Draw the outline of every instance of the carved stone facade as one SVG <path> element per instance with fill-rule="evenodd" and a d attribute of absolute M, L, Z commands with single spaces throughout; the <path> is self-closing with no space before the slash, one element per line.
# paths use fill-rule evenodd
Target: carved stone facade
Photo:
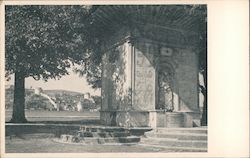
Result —
<path fill-rule="evenodd" d="M 196 45 L 198 38 L 189 39 L 191 36 L 184 31 L 168 28 L 163 26 L 148 24 L 143 25 L 134 23 L 131 27 L 119 25 L 122 27 L 113 31 L 103 42 L 102 48 L 105 53 L 103 57 L 102 92 L 101 122 L 105 125 L 121 126 L 126 127 L 192 127 L 194 124 L 199 125 L 200 115 L 198 95 L 198 57 Z M 170 121 L 178 122 L 174 125 Z M 196 37 L 194 33 L 192 37 Z"/>

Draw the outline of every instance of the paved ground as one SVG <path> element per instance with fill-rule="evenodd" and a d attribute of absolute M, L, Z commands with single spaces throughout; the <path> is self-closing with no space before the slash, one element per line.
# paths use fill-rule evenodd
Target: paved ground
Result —
<path fill-rule="evenodd" d="M 6 153 L 84 153 L 89 152 L 93 153 L 116 152 L 186 152 L 182 149 L 171 149 L 164 147 L 155 146 L 143 144 L 131 145 L 122 145 L 118 144 L 114 145 L 91 145 L 89 144 L 85 145 L 81 144 L 77 144 L 61 143 L 53 141 L 54 138 L 42 137 L 24 137 L 26 138 L 12 137 L 11 140 L 9 136 L 5 138 L 5 149 Z M 26 115 L 29 122 L 39 123 L 37 122 L 49 123 L 53 122 L 59 124 L 63 122 L 66 123 L 81 123 L 85 122 L 94 121 L 93 123 L 97 122 L 95 120 L 99 120 L 99 112 L 76 112 L 64 111 L 60 112 L 54 111 L 26 111 Z M 12 111 L 6 111 L 6 121 L 9 121 L 11 117 Z"/>
<path fill-rule="evenodd" d="M 10 137 L 6 137 L 5 141 L 5 145 L 6 153 L 59 153 L 57 152 L 71 153 L 94 152 L 94 153 L 99 152 L 154 152 L 158 152 L 162 150 L 152 147 L 146 147 L 138 145 L 129 146 L 125 145 L 121 146 L 122 145 L 90 145 L 76 144 L 60 143 L 56 142 L 51 138 L 26 138 L 28 137 L 23 138 L 13 137 L 11 140 Z M 26 117 L 29 122 L 36 122 L 34 123 L 43 122 L 55 122 L 59 123 L 64 122 L 73 123 L 85 121 L 89 119 L 93 120 L 95 119 L 99 120 L 99 112 L 87 112 L 65 111 L 58 112 L 56 111 L 35 111 L 25 110 Z M 6 111 L 5 115 L 6 123 L 11 119 L 12 111 Z"/>
<path fill-rule="evenodd" d="M 136 145 L 89 145 L 76 144 L 60 143 L 53 141 L 54 140 L 50 138 L 38 139 L 30 139 L 12 138 L 11 140 L 7 137 L 5 141 L 6 141 L 5 146 L 6 144 L 6 153 L 81 153 L 88 152 L 95 153 L 116 152 L 181 152 L 182 150 L 162 148 L 152 146 Z"/>

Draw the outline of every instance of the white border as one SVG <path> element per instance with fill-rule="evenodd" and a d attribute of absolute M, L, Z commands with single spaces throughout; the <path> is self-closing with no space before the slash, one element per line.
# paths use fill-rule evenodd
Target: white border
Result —
<path fill-rule="evenodd" d="M 177 1 L 157 1 L 159 0 L 149 1 L 144 0 L 138 1 L 79 1 L 58 1 L 5 1 L 1 3 L 1 54 L 1 112 L 1 156 L 6 157 L 82 157 L 167 157 L 249 157 L 249 89 L 249 13 L 249 4 L 248 0 L 226 0 L 196 1 L 192 0 L 186 1 L 181 0 Z M 63 5 L 76 4 L 74 5 L 85 4 L 160 4 L 207 4 L 208 8 L 208 105 L 208 153 L 118 153 L 89 153 L 73 154 L 69 153 L 57 154 L 52 153 L 12 154 L 4 154 L 3 151 L 5 145 L 4 134 L 4 87 L 4 35 L 4 20 L 3 22 L 4 5 L 17 4 L 21 5 L 28 4 L 36 4 L 57 5 L 58 3 Z"/>

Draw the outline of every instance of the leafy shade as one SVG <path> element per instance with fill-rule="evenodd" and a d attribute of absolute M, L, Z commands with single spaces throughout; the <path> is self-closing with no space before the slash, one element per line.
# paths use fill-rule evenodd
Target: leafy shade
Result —
<path fill-rule="evenodd" d="M 46 81 L 50 78 L 58 79 L 64 75 L 68 74 L 67 68 L 71 67 L 75 63 L 83 62 L 88 51 L 90 43 L 93 41 L 91 37 L 91 32 L 87 32 L 88 22 L 87 18 L 91 9 L 81 6 L 29 6 L 6 6 L 5 11 L 5 18 L 6 30 L 5 35 L 6 51 L 5 62 L 6 72 L 5 76 L 9 79 L 11 74 L 15 74 L 15 82 L 14 97 L 13 110 L 11 122 L 27 122 L 24 109 L 25 105 L 25 77 L 32 77 L 36 80 L 42 79 Z"/>
<path fill-rule="evenodd" d="M 36 80 L 42 79 L 46 81 L 50 78 L 58 79 L 62 76 L 68 74 L 67 70 L 72 64 L 77 63 L 83 58 L 86 46 L 89 42 L 85 36 L 89 36 L 84 32 L 85 25 L 84 23 L 87 18 L 89 10 L 84 8 L 81 6 L 6 6 L 5 11 L 6 9 L 6 57 L 6 77 L 9 77 L 12 73 L 21 72 L 26 77 L 32 77 Z"/>

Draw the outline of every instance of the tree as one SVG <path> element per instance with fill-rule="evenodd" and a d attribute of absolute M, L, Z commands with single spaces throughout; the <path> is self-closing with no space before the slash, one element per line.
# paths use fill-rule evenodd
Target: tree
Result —
<path fill-rule="evenodd" d="M 42 79 L 46 81 L 50 78 L 59 79 L 64 75 L 68 75 L 68 68 L 77 63 L 84 58 L 84 54 L 87 49 L 86 45 L 88 45 L 88 39 L 92 39 L 84 37 L 89 35 L 89 33 L 84 32 L 84 22 L 89 13 L 89 9 L 81 6 L 24 6 L 6 6 L 5 11 L 5 25 L 6 29 L 5 36 L 6 49 L 5 62 L 6 72 L 5 76 L 9 79 L 11 74 L 15 74 L 15 82 L 14 97 L 13 112 L 11 122 L 26 122 L 24 107 L 25 103 L 25 77 L 32 77 L 36 80 Z"/>
<path fill-rule="evenodd" d="M 203 111 L 201 120 L 201 124 L 202 126 L 206 126 L 207 124 L 207 12 L 206 5 L 191 5 L 190 8 L 187 8 L 189 13 L 190 14 L 198 17 L 197 23 L 196 24 L 198 29 L 197 31 L 199 38 L 198 48 L 199 54 L 199 72 L 202 74 L 203 78 L 204 85 L 199 85 L 201 92 L 202 93 L 204 97 L 203 106 Z"/>
<path fill-rule="evenodd" d="M 95 103 L 96 108 L 97 107 L 101 107 L 101 100 L 102 100 L 101 96 L 94 95 L 96 96 L 92 96 L 93 99 Z"/>
<path fill-rule="evenodd" d="M 197 24 L 199 29 L 197 30 L 199 37 L 199 43 L 198 47 L 199 51 L 199 70 L 203 77 L 204 83 L 204 85 L 199 85 L 199 86 L 204 97 L 203 106 L 203 111 L 201 121 L 201 125 L 203 126 L 207 126 L 207 13 L 206 6 L 204 5 L 194 5 L 191 10 L 192 10 L 193 14 L 199 15 L 198 16 L 199 18 Z"/>

